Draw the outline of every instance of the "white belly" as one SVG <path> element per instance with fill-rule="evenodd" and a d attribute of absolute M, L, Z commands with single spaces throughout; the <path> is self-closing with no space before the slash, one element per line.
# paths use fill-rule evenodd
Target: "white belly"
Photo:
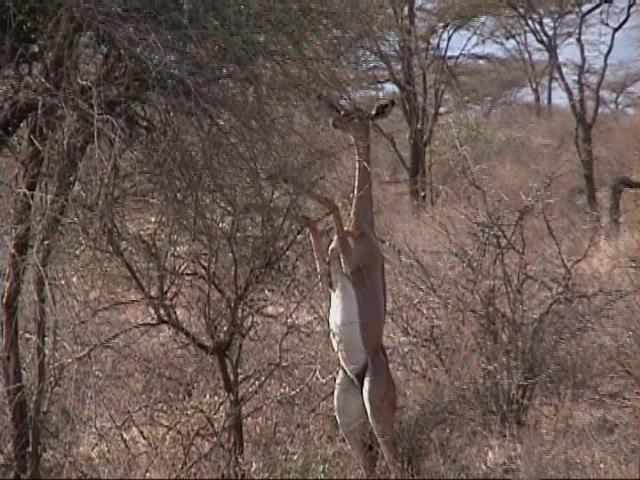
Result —
<path fill-rule="evenodd" d="M 330 310 L 329 314 L 330 334 L 334 350 L 338 353 L 341 364 L 349 373 L 355 376 L 366 365 L 367 359 L 360 331 L 359 314 L 354 289 L 349 279 L 343 273 L 333 272 L 334 288 L 331 293 Z"/>

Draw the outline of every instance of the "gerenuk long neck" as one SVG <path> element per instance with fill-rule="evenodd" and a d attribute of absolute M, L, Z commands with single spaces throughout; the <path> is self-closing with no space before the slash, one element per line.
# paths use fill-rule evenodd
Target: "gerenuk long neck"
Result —
<path fill-rule="evenodd" d="M 370 143 L 368 138 L 364 139 L 359 139 L 352 136 L 352 141 L 355 147 L 356 155 L 356 172 L 354 188 L 354 195 L 349 224 L 362 228 L 367 227 L 374 230 L 372 184 L 370 162 Z"/>

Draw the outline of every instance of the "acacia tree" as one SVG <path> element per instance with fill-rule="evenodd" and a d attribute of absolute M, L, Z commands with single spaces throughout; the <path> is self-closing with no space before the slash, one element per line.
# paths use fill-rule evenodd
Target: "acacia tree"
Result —
<path fill-rule="evenodd" d="M 241 157 L 250 166 L 270 141 L 263 133 L 274 128 L 273 119 L 288 120 L 288 116 L 272 106 L 285 97 L 299 104 L 312 87 L 320 89 L 334 85 L 343 45 L 350 45 L 347 26 L 357 11 L 356 3 L 346 13 L 330 1 L 306 5 L 276 7 L 222 2 L 205 5 L 188 2 L 105 2 L 59 1 L 49 2 L 4 0 L 0 4 L 0 34 L 4 40 L 0 49 L 0 147 L 9 176 L 2 193 L 8 208 L 4 221 L 7 244 L 2 305 L 2 347 L 3 385 L 9 416 L 14 475 L 40 475 L 42 398 L 46 386 L 49 346 L 47 312 L 51 305 L 45 294 L 57 288 L 48 281 L 49 266 L 60 246 L 56 241 L 68 211 L 87 191 L 98 196 L 109 190 L 110 175 L 83 177 L 82 172 L 96 172 L 95 165 L 108 164 L 115 172 L 130 160 L 145 138 L 186 111 L 205 125 L 218 125 L 212 133 L 219 142 L 230 146 L 227 158 L 238 158 L 239 141 L 253 147 L 252 154 Z M 30 345 L 22 332 L 33 326 L 36 333 L 33 347 L 37 365 L 33 390 L 20 348 Z M 183 131 L 177 145 L 191 145 L 196 137 Z M 286 156 L 270 165 L 294 164 L 292 157 Z M 233 132 L 225 131 L 232 117 L 237 128 Z M 118 241 L 110 244 L 113 253 L 118 253 Z M 99 220 L 107 212 L 99 210 L 93 212 Z M 25 294 L 33 287 L 35 301 Z M 268 262 L 266 269 L 276 268 L 276 262 Z M 27 391 L 35 394 L 31 406 Z M 298 28 L 289 28 L 294 19 Z"/>
<path fill-rule="evenodd" d="M 375 81 L 379 84 L 389 84 L 399 91 L 401 110 L 408 129 L 408 156 L 404 155 L 397 146 L 394 137 L 380 129 L 376 128 L 391 145 L 398 160 L 408 174 L 410 197 L 417 201 L 426 200 L 427 174 L 426 154 L 432 141 L 446 93 L 453 80 L 453 69 L 473 41 L 476 27 L 474 20 L 481 10 L 474 5 L 462 8 L 446 2 L 417 2 L 413 0 L 390 0 L 384 3 L 382 18 L 377 20 L 377 28 L 387 34 L 375 36 L 369 48 L 370 53 L 377 65 L 374 69 Z M 453 53 L 452 40 L 464 29 L 468 30 L 464 45 Z"/>
<path fill-rule="evenodd" d="M 8 167 L 14 171 L 12 189 L 4 193 L 10 205 L 7 220 L 8 255 L 5 265 L 5 289 L 2 301 L 3 356 L 4 382 L 10 420 L 12 449 L 16 477 L 27 473 L 27 455 L 31 448 L 31 475 L 39 476 L 40 448 L 40 410 L 45 374 L 45 338 L 44 281 L 51 247 L 50 243 L 57 229 L 59 215 L 65 208 L 65 198 L 73 187 L 77 170 L 91 137 L 79 127 L 90 125 L 83 102 L 91 95 L 70 79 L 65 68 L 77 68 L 77 56 L 71 55 L 82 28 L 64 11 L 54 16 L 48 16 L 50 7 L 28 2 L 17 4 L 5 2 L 1 7 L 7 21 L 3 24 L 4 48 L 1 53 L 6 68 L 2 70 L 3 91 L 8 98 L 4 105 L 0 119 L 1 138 L 0 150 L 8 149 L 13 151 L 14 164 Z M 33 408 L 29 409 L 20 350 L 20 306 L 30 250 L 34 243 L 38 245 L 36 257 L 39 262 L 34 270 L 36 343 L 37 378 Z M 49 200 L 52 207 L 38 230 L 40 234 L 34 239 L 35 224 L 32 219 L 40 199 L 39 190 L 43 184 L 53 185 Z M 76 98 L 71 112 L 64 109 L 70 97 Z M 97 82 L 115 80 L 108 71 Z M 63 160 L 56 164 L 52 154 L 57 149 Z M 52 172 L 52 164 L 59 173 L 50 179 L 46 173 Z M 66 136 L 73 132 L 72 139 Z"/>
<path fill-rule="evenodd" d="M 590 4 L 586 2 L 553 2 L 550 7 L 547 2 L 534 2 L 529 0 L 525 2 L 507 2 L 509 9 L 521 20 L 538 44 L 547 52 L 557 76 L 559 85 L 567 97 L 569 107 L 575 122 L 574 139 L 577 155 L 581 165 L 588 207 L 592 213 L 597 214 L 598 208 L 593 147 L 593 129 L 598 117 L 601 104 L 601 93 L 608 70 L 617 35 L 628 22 L 636 6 L 636 0 L 628 0 L 622 5 L 616 5 L 612 2 L 599 2 Z M 558 28 L 565 22 L 573 22 L 577 26 L 572 39 L 577 49 L 577 58 L 575 62 L 560 58 L 560 46 L 550 27 L 549 12 L 553 12 L 554 18 L 559 19 Z M 587 30 L 596 16 L 599 29 L 606 32 L 600 45 L 604 50 L 596 56 L 589 46 Z"/>
<path fill-rule="evenodd" d="M 609 108 L 615 112 L 624 111 L 627 107 L 632 105 L 635 94 L 634 88 L 640 81 L 640 72 L 637 66 L 630 68 L 625 65 L 618 65 L 612 70 L 620 73 L 615 74 L 604 83 L 603 90 L 609 94 L 610 99 L 606 101 L 603 99 Z"/>
<path fill-rule="evenodd" d="M 474 58 L 484 60 L 484 62 L 469 62 L 459 66 L 456 72 L 455 98 L 457 107 L 463 109 L 467 108 L 471 105 L 480 107 L 484 117 L 488 118 L 495 107 L 502 103 L 511 102 L 517 93 L 527 86 L 527 80 L 517 64 L 510 60 L 491 55 L 473 55 Z"/>
<path fill-rule="evenodd" d="M 286 258 L 292 251 L 301 229 L 285 218 L 293 206 L 294 198 L 278 200 L 269 186 L 252 167 L 250 162 L 236 160 L 235 164 L 225 164 L 226 149 L 218 144 L 212 159 L 205 132 L 196 137 L 203 147 L 184 152 L 179 146 L 180 133 L 165 131 L 149 143 L 147 162 L 134 162 L 113 170 L 112 189 L 102 201 L 110 205 L 102 219 L 103 227 L 96 230 L 86 212 L 79 212 L 85 235 L 92 237 L 97 247 L 103 245 L 110 262 L 119 267 L 123 283 L 136 293 L 136 302 L 149 307 L 149 328 L 165 328 L 205 357 L 209 357 L 217 367 L 212 383 L 221 387 L 225 416 L 218 428 L 227 432 L 228 469 L 220 474 L 242 476 L 241 462 L 245 447 L 245 405 L 259 395 L 261 385 L 272 376 L 280 361 L 279 352 L 271 350 L 265 345 L 256 369 L 245 357 L 247 338 L 267 328 L 267 319 L 286 325 L 295 305 L 294 283 L 277 281 L 276 274 L 281 273 Z M 141 207 L 153 220 L 140 229 L 140 220 L 129 212 Z M 291 329 L 285 328 L 277 342 L 282 342 Z M 191 121 L 183 117 L 180 130 Z M 288 304 L 278 303 L 279 298 L 290 299 Z M 242 193 L 238 194 L 238 181 L 242 186 Z M 187 127 L 192 133 L 198 129 Z"/>
<path fill-rule="evenodd" d="M 546 86 L 546 104 L 548 112 L 551 113 L 553 102 L 553 93 L 554 75 L 553 58 L 543 49 L 537 43 L 520 17 L 511 15 L 498 15 L 493 18 L 493 22 L 486 23 L 489 27 L 482 35 L 486 41 L 499 47 L 503 55 L 508 59 L 515 68 L 521 72 L 532 95 L 536 113 L 539 117 L 542 113 L 543 103 L 545 95 L 544 91 Z M 575 25 L 563 22 L 567 12 L 563 10 L 557 11 L 551 10 L 546 12 L 550 42 L 558 49 L 572 36 Z"/>
<path fill-rule="evenodd" d="M 509 22 L 500 19 L 494 29 L 485 34 L 492 42 L 500 46 L 501 50 L 511 62 L 510 63 L 521 72 L 532 95 L 536 115 L 540 116 L 542 112 L 543 81 L 548 65 L 536 58 L 536 51 L 532 46 L 527 31 L 522 31 L 517 23 L 513 24 Z"/>

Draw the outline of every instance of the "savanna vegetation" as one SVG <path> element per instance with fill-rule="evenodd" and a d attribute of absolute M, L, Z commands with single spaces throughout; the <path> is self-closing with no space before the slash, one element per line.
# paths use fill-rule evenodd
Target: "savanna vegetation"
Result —
<path fill-rule="evenodd" d="M 387 308 L 385 343 L 399 395 L 396 434 L 405 474 L 410 477 L 637 477 L 640 473 L 640 307 L 639 126 L 637 102 L 638 65 L 613 61 L 614 44 L 638 19 L 637 2 L 385 0 L 296 2 L 160 0 L 0 0 L 0 182 L 2 327 L 0 414 L 0 475 L 17 477 L 358 477 L 362 475 L 336 425 L 332 400 L 337 361 L 327 332 L 328 295 L 320 287 L 307 234 L 298 218 L 326 213 L 307 194 L 313 189 L 331 197 L 347 212 L 353 188 L 353 148 L 345 137 L 332 132 L 322 98 L 368 109 L 381 98 L 395 98 L 398 108 L 372 129 L 374 213 L 386 264 Z"/>

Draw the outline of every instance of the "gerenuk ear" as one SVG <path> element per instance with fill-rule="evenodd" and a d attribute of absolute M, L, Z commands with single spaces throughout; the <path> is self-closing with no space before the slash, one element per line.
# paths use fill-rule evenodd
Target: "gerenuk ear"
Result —
<path fill-rule="evenodd" d="M 387 117 L 395 106 L 395 102 L 392 98 L 391 100 L 376 105 L 371 114 L 372 120 L 376 120 Z"/>

